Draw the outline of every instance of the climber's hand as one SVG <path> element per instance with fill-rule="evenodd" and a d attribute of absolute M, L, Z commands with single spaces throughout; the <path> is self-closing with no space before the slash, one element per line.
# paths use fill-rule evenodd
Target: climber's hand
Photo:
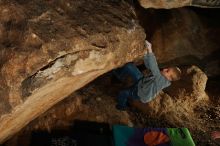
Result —
<path fill-rule="evenodd" d="M 152 53 L 152 44 L 146 40 L 145 41 L 145 47 L 147 50 L 146 54 L 147 53 Z"/>

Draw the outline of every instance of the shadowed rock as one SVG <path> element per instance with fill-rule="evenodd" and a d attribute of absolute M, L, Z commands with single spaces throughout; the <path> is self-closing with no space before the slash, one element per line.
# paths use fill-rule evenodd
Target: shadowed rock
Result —
<path fill-rule="evenodd" d="M 168 9 L 181 7 L 188 6 L 193 6 L 207 8 L 219 8 L 220 6 L 220 1 L 218 0 L 155 0 L 157 1 L 151 0 L 139 0 L 139 4 L 140 3 L 142 7 L 147 8 L 159 8 Z"/>

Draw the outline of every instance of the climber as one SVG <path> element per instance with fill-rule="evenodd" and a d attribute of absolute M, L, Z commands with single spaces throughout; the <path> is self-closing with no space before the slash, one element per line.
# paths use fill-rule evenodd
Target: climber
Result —
<path fill-rule="evenodd" d="M 121 81 L 125 80 L 126 77 L 129 76 L 131 77 L 133 81 L 133 85 L 130 87 L 124 90 L 120 91 L 117 97 L 117 102 L 116 108 L 120 110 L 124 110 L 127 108 L 128 104 L 128 99 L 135 100 L 139 100 L 143 103 L 145 103 L 149 102 L 154 99 L 157 94 L 163 89 L 167 87 L 171 84 L 171 81 L 175 81 L 180 79 L 181 74 L 181 70 L 177 67 L 170 67 L 160 70 L 157 64 L 157 62 L 151 47 L 152 47 L 151 43 L 149 43 L 146 39 L 145 44 L 146 50 L 144 57 L 144 63 L 147 69 L 148 68 L 151 72 L 151 74 L 147 76 L 144 76 L 140 70 L 132 63 L 128 63 L 124 66 L 120 68 L 113 70 L 113 74 Z"/>

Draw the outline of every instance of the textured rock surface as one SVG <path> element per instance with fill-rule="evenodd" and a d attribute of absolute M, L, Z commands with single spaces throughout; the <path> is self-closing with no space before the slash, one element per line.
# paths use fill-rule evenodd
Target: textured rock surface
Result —
<path fill-rule="evenodd" d="M 219 45 L 220 39 L 218 35 L 220 32 L 220 19 L 219 10 L 208 9 L 198 9 L 179 8 L 181 9 L 165 10 L 140 10 L 139 12 L 142 25 L 145 28 L 148 39 L 151 40 L 153 48 L 158 60 L 158 62 L 162 63 L 160 67 L 173 64 L 189 65 L 193 64 L 198 66 L 205 71 L 208 76 L 215 75 L 219 74 L 220 53 L 220 49 Z"/>
<path fill-rule="evenodd" d="M 181 0 L 183 1 L 175 0 L 169 1 L 159 0 L 155 1 L 149 0 L 138 0 L 141 6 L 145 8 L 164 8 L 168 9 L 173 8 L 182 7 L 188 5 L 190 5 L 191 1 L 192 0 Z"/>
<path fill-rule="evenodd" d="M 0 33 L 1 41 L 0 56 L 1 60 L 0 85 L 0 116 L 0 142 L 1 142 L 18 131 L 32 120 L 71 93 L 80 88 L 100 75 L 110 70 L 143 54 L 143 44 L 145 37 L 144 31 L 137 23 L 133 9 L 127 4 L 123 2 L 105 1 L 92 1 L 88 3 L 84 1 L 21 1 L 16 2 L 12 1 L 1 1 L 0 4 Z"/>
<path fill-rule="evenodd" d="M 41 130 L 45 130 L 50 131 L 54 129 L 63 128 L 68 128 L 72 124 L 73 124 L 75 119 L 82 120 L 90 121 L 94 121 L 102 123 L 119 124 L 128 125 L 132 125 L 131 119 L 128 113 L 119 111 L 115 107 L 115 98 L 111 96 L 106 94 L 106 84 L 110 83 L 109 79 L 104 77 L 105 81 L 106 82 L 102 82 L 102 80 L 98 79 L 85 87 L 74 93 L 61 102 L 56 105 L 46 112 L 40 116 L 26 127 L 25 128 L 26 131 Z"/>
<path fill-rule="evenodd" d="M 147 8 L 163 8 L 168 9 L 181 7 L 188 6 L 207 7 L 220 7 L 220 1 L 218 0 L 154 0 L 156 1 L 152 0 L 138 0 L 142 7 Z"/>

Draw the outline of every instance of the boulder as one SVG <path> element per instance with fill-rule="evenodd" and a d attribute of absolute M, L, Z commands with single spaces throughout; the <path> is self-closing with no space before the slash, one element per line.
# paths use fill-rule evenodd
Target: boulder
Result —
<path fill-rule="evenodd" d="M 219 75 L 219 68 L 217 64 L 220 62 L 219 58 L 219 54 L 220 49 L 219 45 L 220 39 L 218 35 L 220 32 L 220 22 L 215 20 L 220 19 L 219 10 L 215 10 L 184 8 L 178 8 L 180 9 L 164 10 L 156 10 L 152 9 L 148 10 L 139 9 L 138 13 L 141 24 L 145 29 L 148 38 L 152 43 L 153 50 L 156 55 L 157 59 L 159 63 L 160 67 L 164 67 L 172 65 L 191 65 L 193 64 L 204 70 L 207 75 L 210 76 Z"/>
<path fill-rule="evenodd" d="M 36 0 L 32 1 L 0 1 L 0 37 L 8 36 L 6 39 L 1 41 L 0 50 L 0 82 L 1 80 L 0 89 L 0 143 L 17 132 L 31 121 L 41 114 L 76 90 L 82 87 L 104 73 L 136 58 L 143 55 L 144 50 L 143 45 L 145 37 L 144 31 L 139 25 L 133 9 L 129 4 L 119 1 L 90 1 L 89 3 L 85 0 L 79 1 L 75 0 L 61 1 L 41 1 Z"/>
<path fill-rule="evenodd" d="M 207 8 L 220 7 L 220 3 L 219 0 L 188 0 L 157 0 L 156 1 L 150 0 L 138 0 L 141 6 L 145 8 L 157 8 L 157 9 L 161 8 L 166 9 L 177 8 L 187 6 L 193 6 Z"/>

